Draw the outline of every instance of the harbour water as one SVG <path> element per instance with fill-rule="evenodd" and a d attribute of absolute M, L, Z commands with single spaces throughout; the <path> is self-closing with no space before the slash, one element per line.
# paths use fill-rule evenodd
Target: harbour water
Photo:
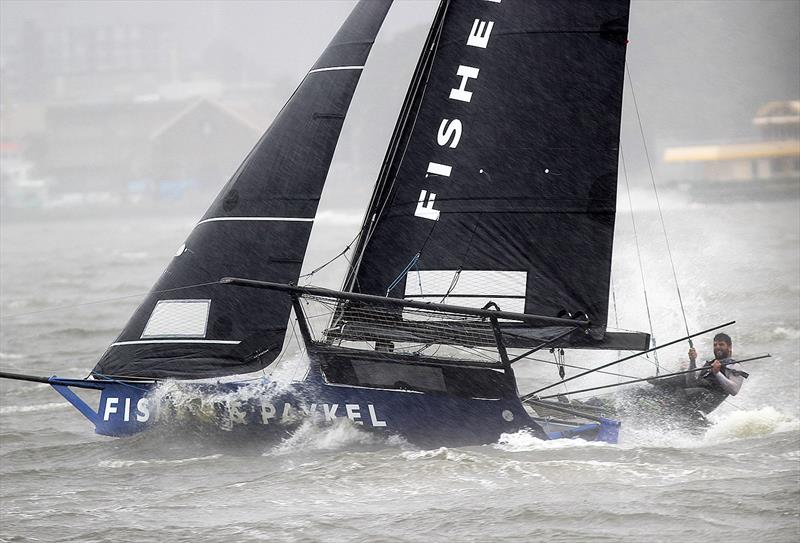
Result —
<path fill-rule="evenodd" d="M 689 325 L 696 331 L 733 319 L 734 353 L 740 357 L 769 352 L 773 357 L 745 368 L 751 373 L 741 392 L 713 414 L 710 428 L 694 432 L 668 424 L 657 427 L 625 422 L 618 446 L 574 440 L 540 441 L 525 433 L 504 436 L 497 442 L 473 447 L 420 449 L 396 437 L 379 438 L 343 421 L 331 427 L 305 426 L 281 442 L 231 441 L 225 431 L 201 434 L 171 430 L 118 440 L 94 435 L 89 424 L 45 384 L 1 381 L 0 389 L 0 541 L 146 542 L 151 541 L 658 541 L 790 542 L 800 538 L 800 231 L 798 201 L 691 204 L 677 196 L 664 210 Z M 38 375 L 85 376 L 182 242 L 196 217 L 152 214 L 6 221 L 2 224 L 0 253 L 1 307 L 0 366 L 3 370 Z M 658 242 L 642 245 L 654 330 L 661 343 L 685 335 L 669 262 Z M 639 269 L 630 239 L 629 216 L 620 214 L 614 264 L 616 313 L 620 328 L 649 329 L 642 305 Z M 554 367 L 529 363 L 519 369 L 521 392 L 556 379 Z M 655 208 L 636 212 L 640 238 L 657 240 L 661 234 Z M 664 370 L 677 369 L 687 346 L 683 343 L 659 358 Z M 650 375 L 654 360 L 627 361 L 624 373 Z M 329 227 L 329 252 L 335 254 L 351 238 Z M 710 336 L 696 340 L 701 357 L 710 354 Z M 591 363 L 583 354 L 567 360 Z M 599 377 L 572 389 L 602 382 Z"/>

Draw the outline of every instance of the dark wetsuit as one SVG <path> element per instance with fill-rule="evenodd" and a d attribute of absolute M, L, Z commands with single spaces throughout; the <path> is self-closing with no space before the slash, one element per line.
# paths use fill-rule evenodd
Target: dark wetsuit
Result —
<path fill-rule="evenodd" d="M 710 369 L 691 373 L 686 375 L 686 386 L 683 390 L 687 401 L 687 406 L 706 414 L 714 410 L 730 395 L 736 395 L 739 391 L 747 374 L 732 367 L 737 363 L 731 358 L 727 358 L 719 361 L 723 364 L 718 373 L 713 373 Z M 710 367 L 713 361 L 707 361 L 703 367 Z"/>

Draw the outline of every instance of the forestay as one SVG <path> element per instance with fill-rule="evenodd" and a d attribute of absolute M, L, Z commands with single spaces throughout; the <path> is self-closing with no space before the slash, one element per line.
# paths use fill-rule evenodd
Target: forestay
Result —
<path fill-rule="evenodd" d="M 615 211 L 619 132 L 629 6 L 629 0 L 461 0 L 443 3 L 429 38 L 368 211 L 345 290 L 378 295 L 480 307 L 492 300 L 503 310 L 548 315 L 585 313 L 592 323 L 592 336 L 599 342 L 605 335 Z M 637 335 L 634 342 L 639 349 L 645 336 Z"/>
<path fill-rule="evenodd" d="M 371 46 L 391 4 L 391 0 L 361 0 L 270 127 L 220 193 L 114 343 L 103 356 L 92 373 L 99 377 L 106 376 L 197 378 L 243 373 L 263 368 L 276 358 L 283 344 L 291 303 L 286 294 L 270 291 L 245 291 L 215 284 L 225 275 L 265 278 L 286 284 L 297 280 L 324 183 L 344 119 Z"/>

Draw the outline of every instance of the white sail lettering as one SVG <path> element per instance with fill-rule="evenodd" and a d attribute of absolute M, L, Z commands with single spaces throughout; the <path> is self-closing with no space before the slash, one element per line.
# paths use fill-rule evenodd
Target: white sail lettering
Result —
<path fill-rule="evenodd" d="M 374 406 L 372 404 L 368 404 L 368 408 L 371 422 L 373 427 L 385 427 L 387 422 L 378 420 L 375 410 Z"/>
<path fill-rule="evenodd" d="M 479 69 L 472 67 L 460 65 L 457 71 L 457 75 L 462 78 L 459 87 L 451 89 L 449 97 L 451 99 L 467 102 L 471 102 L 472 92 L 465 90 L 469 79 L 477 78 L 479 74 Z"/>
<path fill-rule="evenodd" d="M 348 419 L 358 424 L 364 424 L 361 420 L 360 407 L 358 404 L 346 404 L 345 406 Z"/>
<path fill-rule="evenodd" d="M 112 413 L 117 413 L 118 398 L 107 397 L 106 404 L 104 414 L 104 421 L 108 421 Z"/>
<path fill-rule="evenodd" d="M 271 403 L 261 404 L 261 416 L 263 424 L 269 424 L 269 419 L 275 418 L 276 411 L 275 406 Z"/>
<path fill-rule="evenodd" d="M 130 409 L 131 403 L 130 398 L 125 398 L 124 410 L 123 415 L 123 420 L 127 423 L 130 419 Z"/>
<path fill-rule="evenodd" d="M 457 119 L 450 121 L 447 119 L 442 119 L 437 137 L 437 141 L 440 146 L 449 145 L 450 148 L 456 148 L 461 138 L 463 127 L 461 121 Z"/>
<path fill-rule="evenodd" d="M 148 403 L 146 398 L 140 398 L 137 403 L 136 421 L 141 422 L 146 422 L 149 418 L 150 415 Z"/>
<path fill-rule="evenodd" d="M 418 203 L 414 215 L 426 219 L 435 221 L 439 219 L 440 212 L 433 207 L 435 202 L 436 194 L 431 192 L 428 196 L 427 190 L 421 190 Z"/>
<path fill-rule="evenodd" d="M 338 408 L 338 404 L 334 404 L 330 405 L 326 404 L 323 404 L 324 419 L 327 421 L 332 421 L 335 419 L 337 410 Z"/>
<path fill-rule="evenodd" d="M 450 177 L 453 167 L 433 162 L 430 162 L 427 169 L 427 174 L 439 175 L 440 176 Z"/>
<path fill-rule="evenodd" d="M 479 19 L 475 19 L 467 41 L 468 46 L 483 48 L 487 47 L 490 35 L 493 28 L 494 22 L 486 22 Z"/>

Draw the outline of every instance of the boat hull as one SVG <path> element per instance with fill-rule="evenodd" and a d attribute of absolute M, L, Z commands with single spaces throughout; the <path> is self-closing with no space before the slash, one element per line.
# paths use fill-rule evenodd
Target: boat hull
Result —
<path fill-rule="evenodd" d="M 486 399 L 457 397 L 406 391 L 372 389 L 333 385 L 308 381 L 285 386 L 266 379 L 255 381 L 216 383 L 163 382 L 158 384 L 116 381 L 75 381 L 52 378 L 50 384 L 92 422 L 98 434 L 118 437 L 129 436 L 160 427 L 188 428 L 212 431 L 246 432 L 250 435 L 277 440 L 287 437 L 303 424 L 329 425 L 343 418 L 366 430 L 388 436 L 395 435 L 419 446 L 457 446 L 497 442 L 502 434 L 527 431 L 542 439 L 573 437 L 616 443 L 620 423 L 611 420 L 565 426 L 530 417 L 517 398 Z M 101 391 L 97 409 L 91 407 L 70 389 L 75 386 L 88 387 Z"/>

